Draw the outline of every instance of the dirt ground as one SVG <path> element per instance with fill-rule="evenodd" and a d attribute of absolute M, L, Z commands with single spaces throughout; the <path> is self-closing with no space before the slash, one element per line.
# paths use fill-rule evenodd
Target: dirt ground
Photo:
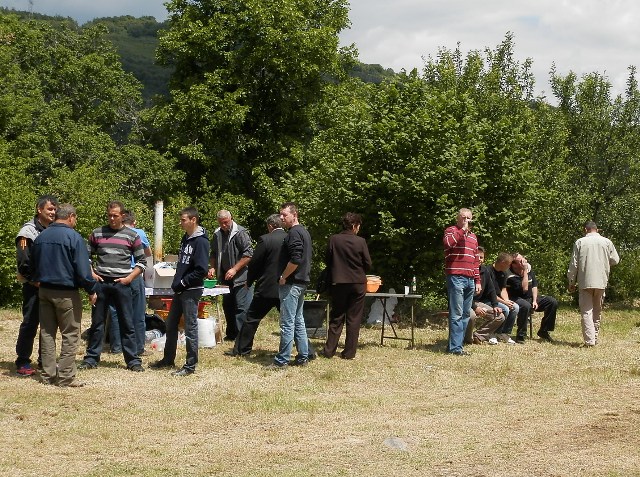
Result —
<path fill-rule="evenodd" d="M 327 476 L 640 476 L 640 313 L 608 310 L 599 346 L 593 349 L 580 348 L 579 316 L 575 310 L 561 311 L 552 344 L 531 340 L 524 345 L 471 346 L 472 356 L 460 357 L 445 355 L 446 329 L 426 326 L 416 330 L 416 349 L 407 349 L 405 341 L 388 340 L 380 347 L 380 329 L 363 328 L 357 357 L 353 361 L 319 358 L 305 368 L 291 367 L 285 371 L 266 371 L 278 344 L 278 322 L 273 316 L 265 320 L 256 339 L 254 356 L 245 360 L 222 355 L 229 343 L 201 350 L 197 374 L 177 379 L 165 371 L 128 372 L 120 355 L 104 354 L 98 370 L 78 371 L 85 388 L 65 389 L 41 385 L 36 379 L 15 377 L 14 346 L 20 319 L 18 311 L 0 310 L 0 439 L 0 475 L 19 476 Z M 408 337 L 406 324 L 397 333 Z M 156 352 L 144 364 L 162 357 Z M 179 349 L 178 362 L 185 356 Z"/>

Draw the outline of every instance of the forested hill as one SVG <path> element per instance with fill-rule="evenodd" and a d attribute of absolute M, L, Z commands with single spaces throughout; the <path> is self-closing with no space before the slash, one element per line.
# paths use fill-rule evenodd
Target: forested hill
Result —
<path fill-rule="evenodd" d="M 46 20 L 55 26 L 76 29 L 100 23 L 106 25 L 109 31 L 108 38 L 112 41 L 121 57 L 124 70 L 133 74 L 143 85 L 143 97 L 147 104 L 154 95 L 167 95 L 171 70 L 155 64 L 155 52 L 158 42 L 158 31 L 166 27 L 166 22 L 157 22 L 154 17 L 141 17 L 125 16 L 98 18 L 80 26 L 70 17 L 50 16 L 22 11 L 17 11 L 0 7 L 0 11 L 15 14 L 22 18 L 31 18 L 35 20 Z M 359 78 L 365 82 L 377 84 L 395 75 L 393 69 L 386 69 L 378 64 L 369 64 L 357 63 L 350 73 L 351 76 Z"/>

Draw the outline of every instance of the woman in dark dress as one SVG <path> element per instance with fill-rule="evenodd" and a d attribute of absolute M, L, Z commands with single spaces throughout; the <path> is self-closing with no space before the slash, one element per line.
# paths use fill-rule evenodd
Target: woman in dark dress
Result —
<path fill-rule="evenodd" d="M 330 271 L 331 293 L 332 303 L 327 338 L 323 352 L 324 356 L 331 358 L 335 355 L 342 329 L 346 321 L 346 332 L 345 345 L 340 358 L 353 359 L 356 355 L 359 333 L 364 311 L 364 302 L 366 290 L 366 272 L 371 268 L 371 261 L 366 241 L 357 235 L 363 220 L 359 214 L 348 212 L 343 217 L 343 232 L 330 236 L 325 261 Z"/>

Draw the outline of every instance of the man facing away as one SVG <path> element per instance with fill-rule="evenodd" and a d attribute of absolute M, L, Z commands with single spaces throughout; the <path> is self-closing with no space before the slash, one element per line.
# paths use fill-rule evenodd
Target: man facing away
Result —
<path fill-rule="evenodd" d="M 250 289 L 246 286 L 247 276 L 247 266 L 253 254 L 253 250 L 250 236 L 247 230 L 234 221 L 230 212 L 226 210 L 220 210 L 217 214 L 219 228 L 215 230 L 212 240 L 210 263 L 211 267 L 208 274 L 210 278 L 217 277 L 219 283 L 230 286 L 230 293 L 223 295 L 222 301 L 226 322 L 226 340 L 234 341 L 245 319 L 252 298 Z"/>
<path fill-rule="evenodd" d="M 30 253 L 32 244 L 39 234 L 50 224 L 54 221 L 58 202 L 56 198 L 50 195 L 43 195 L 36 202 L 36 215 L 22 226 L 16 237 L 16 251 L 18 280 L 22 283 L 22 308 L 23 320 L 20 326 L 16 343 L 16 353 L 17 357 L 15 362 L 18 376 L 29 376 L 34 374 L 35 370 L 31 365 L 31 355 L 33 351 L 33 347 L 39 324 L 39 306 L 38 289 L 31 275 Z"/>
<path fill-rule="evenodd" d="M 584 345 L 589 347 L 594 346 L 598 343 L 602 306 L 611 266 L 619 264 L 619 256 L 612 242 L 599 234 L 596 223 L 592 221 L 587 221 L 584 226 L 585 236 L 577 240 L 573 247 L 573 251 L 567 274 L 569 286 L 569 291 L 574 292 L 577 284 L 579 291 L 579 304 Z"/>
<path fill-rule="evenodd" d="M 312 243 L 310 235 L 306 228 L 299 223 L 297 204 L 287 201 L 280 206 L 280 217 L 284 226 L 289 230 L 283 243 L 279 261 L 279 269 L 280 327 L 280 342 L 279 351 L 269 367 L 273 369 L 282 369 L 288 367 L 293 345 L 295 341 L 298 354 L 293 364 L 300 366 L 307 366 L 310 356 L 307 334 L 303 313 L 304 293 L 310 281 L 310 277 L 312 250 Z"/>
<path fill-rule="evenodd" d="M 210 249 L 209 239 L 204 228 L 199 225 L 199 213 L 195 207 L 188 207 L 180 211 L 180 226 L 185 232 L 182 238 L 178 258 L 176 272 L 171 287 L 174 292 L 174 296 L 166 323 L 167 327 L 166 340 L 163 358 L 150 366 L 154 368 L 173 367 L 176 355 L 179 319 L 184 315 L 184 321 L 186 344 L 186 361 L 182 368 L 173 372 L 173 376 L 183 377 L 194 373 L 198 362 L 198 326 L 197 317 L 199 301 L 203 293 L 203 285 L 204 279 L 207 275 Z"/>
<path fill-rule="evenodd" d="M 473 218 L 471 210 L 462 207 L 457 216 L 456 225 L 448 227 L 444 232 L 443 242 L 445 255 L 445 268 L 449 307 L 449 335 L 447 352 L 456 355 L 468 355 L 469 353 L 463 350 L 463 345 L 466 329 L 470 318 L 473 296 L 481 291 L 479 268 L 477 253 L 478 242 L 476 236 L 470 229 L 470 224 Z"/>
<path fill-rule="evenodd" d="M 92 369 L 98 366 L 103 344 L 105 321 L 109 304 L 114 304 L 118 315 L 123 354 L 128 369 L 137 372 L 144 371 L 138 349 L 133 322 L 132 281 L 144 272 L 146 265 L 146 259 L 140 238 L 136 232 L 122 224 L 124 205 L 118 201 L 110 201 L 107 207 L 108 224 L 94 230 L 89 237 L 89 244 L 90 255 L 95 255 L 94 277 L 101 285 L 97 301 L 92 314 L 92 323 L 88 333 L 89 341 L 84 358 L 78 369 Z"/>
<path fill-rule="evenodd" d="M 82 314 L 82 302 L 78 289 L 83 288 L 89 295 L 89 303 L 96 304 L 98 284 L 92 275 L 90 263 L 85 241 L 75 229 L 77 218 L 76 209 L 71 204 L 61 204 L 57 209 L 55 222 L 38 236 L 32 246 L 34 278 L 39 284 L 39 307 L 42 359 L 42 383 L 47 384 L 55 384 L 61 387 L 80 387 L 84 384 L 77 380 L 75 358 L 78 345 Z M 61 335 L 60 360 L 56 361 L 56 336 L 59 328 Z"/>
<path fill-rule="evenodd" d="M 259 237 L 253 256 L 248 264 L 247 287 L 251 287 L 255 283 L 253 297 L 244 322 L 236 339 L 232 350 L 225 352 L 226 355 L 235 356 L 246 356 L 251 353 L 256 332 L 261 321 L 272 308 L 280 310 L 279 287 L 278 283 L 279 275 L 279 260 L 284 240 L 287 235 L 282 226 L 282 221 L 279 214 L 273 214 L 268 217 L 266 223 L 268 233 Z"/>

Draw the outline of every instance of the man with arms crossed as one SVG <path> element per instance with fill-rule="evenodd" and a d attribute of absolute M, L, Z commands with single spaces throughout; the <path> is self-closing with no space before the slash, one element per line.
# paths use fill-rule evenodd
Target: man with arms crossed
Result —
<path fill-rule="evenodd" d="M 284 241 L 280 257 L 279 272 L 280 324 L 280 344 L 278 353 L 269 367 L 273 369 L 282 369 L 288 366 L 294 340 L 298 353 L 293 365 L 306 366 L 309 360 L 309 351 L 307 334 L 303 314 L 304 293 L 310 281 L 310 275 L 312 251 L 312 243 L 310 235 L 306 228 L 299 223 L 297 205 L 291 201 L 280 205 L 280 216 L 284 226 L 289 229 L 287 236 Z"/>
<path fill-rule="evenodd" d="M 470 223 L 473 217 L 470 209 L 463 208 L 458 212 L 456 225 L 449 227 L 445 230 L 443 240 L 445 256 L 445 268 L 449 307 L 449 335 L 447 352 L 456 355 L 468 355 L 469 353 L 463 350 L 463 342 L 470 315 L 473 297 L 481 291 L 479 264 L 477 253 L 478 241 L 474 233 L 470 231 Z"/>
<path fill-rule="evenodd" d="M 77 217 L 75 208 L 69 204 L 61 204 L 57 209 L 55 222 L 39 235 L 34 242 L 32 247 L 34 278 L 39 284 L 39 310 L 41 334 L 42 366 L 42 383 L 47 384 L 55 384 L 61 387 L 80 387 L 84 384 L 77 380 L 75 358 L 78 345 L 82 313 L 82 301 L 78 290 L 81 286 L 89 295 L 89 301 L 92 305 L 96 303 L 98 285 L 92 274 L 85 241 L 75 229 Z M 56 336 L 59 328 L 61 335 L 60 360 L 56 361 Z"/>
<path fill-rule="evenodd" d="M 600 235 L 595 222 L 587 221 L 584 226 L 585 236 L 577 240 L 573 247 L 573 251 L 567 274 L 569 285 L 569 291 L 574 292 L 577 284 L 579 291 L 579 304 L 581 315 L 581 321 L 584 345 L 588 347 L 595 346 L 598 342 L 601 317 L 602 305 L 609 276 L 610 267 L 619 264 L 619 257 L 614 245 L 610 240 Z"/>

